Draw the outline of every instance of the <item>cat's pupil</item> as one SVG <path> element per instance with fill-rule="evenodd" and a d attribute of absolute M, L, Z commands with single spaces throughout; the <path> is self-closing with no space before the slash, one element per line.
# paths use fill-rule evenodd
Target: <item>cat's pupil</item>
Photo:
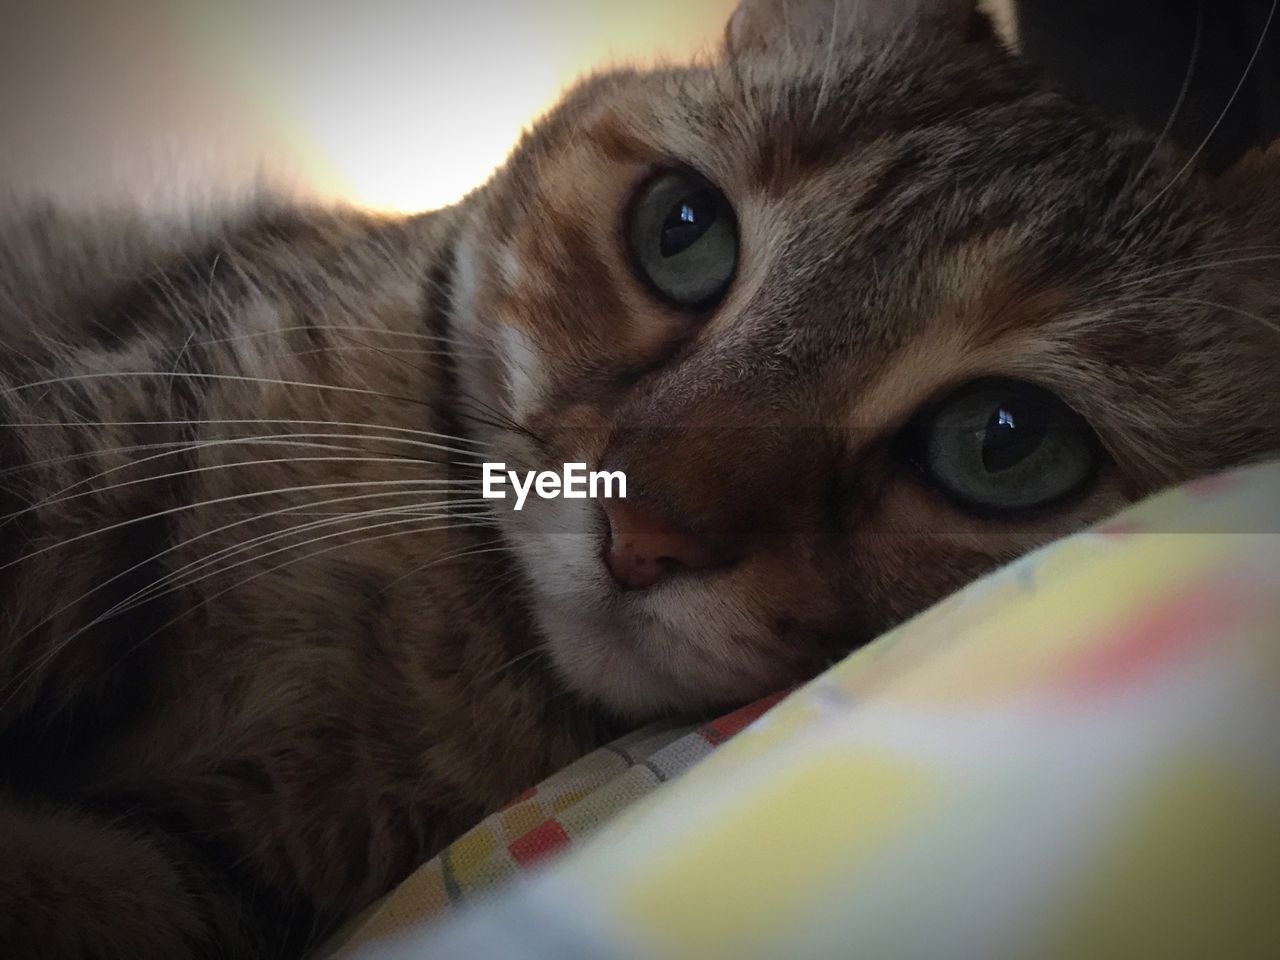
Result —
<path fill-rule="evenodd" d="M 1013 467 L 1031 455 L 1043 441 L 1048 424 L 1048 413 L 1042 405 L 1033 402 L 1011 399 L 998 404 L 987 423 L 982 438 L 982 460 L 984 468 L 991 473 L 997 473 Z"/>
<path fill-rule="evenodd" d="M 683 252 L 693 245 L 716 222 L 717 206 L 715 195 L 709 190 L 703 189 L 679 201 L 668 214 L 662 226 L 660 245 L 661 256 L 668 258 Z"/>

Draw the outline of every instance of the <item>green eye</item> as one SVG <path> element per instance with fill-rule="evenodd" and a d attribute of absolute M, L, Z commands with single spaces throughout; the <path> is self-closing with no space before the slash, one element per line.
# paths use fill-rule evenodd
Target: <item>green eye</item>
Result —
<path fill-rule="evenodd" d="M 701 177 L 689 171 L 668 171 L 653 178 L 639 191 L 631 207 L 628 229 L 631 258 L 642 279 L 664 300 L 682 309 L 706 309 L 718 303 L 728 288 L 737 268 L 738 234 L 735 216 L 723 194 Z"/>
<path fill-rule="evenodd" d="M 1093 477 L 1099 458 L 1097 441 L 1087 424 L 1052 393 L 1027 383 L 1005 380 L 982 380 L 962 388 L 923 415 L 912 428 L 913 457 L 928 479 L 963 506 L 990 512 L 1016 512 L 1045 507 L 1082 489 Z"/>

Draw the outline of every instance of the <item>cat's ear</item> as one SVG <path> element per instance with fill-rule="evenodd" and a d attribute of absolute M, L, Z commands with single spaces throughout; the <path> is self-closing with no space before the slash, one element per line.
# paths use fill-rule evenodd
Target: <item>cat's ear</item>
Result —
<path fill-rule="evenodd" d="M 969 40 L 988 39 L 994 35 L 991 23 L 979 7 L 978 0 L 741 0 L 726 28 L 725 40 L 727 49 L 735 55 L 772 51 L 779 48 L 796 49 L 835 42 L 869 40 L 882 36 L 920 30 L 944 31 Z"/>

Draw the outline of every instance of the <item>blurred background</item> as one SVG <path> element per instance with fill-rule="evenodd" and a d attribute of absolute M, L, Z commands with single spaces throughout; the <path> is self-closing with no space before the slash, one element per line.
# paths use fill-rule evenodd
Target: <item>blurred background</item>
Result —
<path fill-rule="evenodd" d="M 680 60 L 715 49 L 736 0 L 181 0 L 0 0 L 0 195 L 52 196 L 69 205 L 138 204 L 169 212 L 245 192 L 257 185 L 393 211 L 416 211 L 448 204 L 484 181 L 509 151 L 520 131 L 552 104 L 563 89 L 582 73 L 612 64 Z"/>
<path fill-rule="evenodd" d="M 416 211 L 448 204 L 484 181 L 526 127 L 584 72 L 620 63 L 647 63 L 713 52 L 735 0 L 0 0 L 0 197 L 52 196 L 71 206 L 136 204 L 175 212 L 263 187 L 391 211 Z M 1280 29 L 1271 30 L 1275 0 L 981 0 L 1008 39 L 1016 32 L 1026 53 L 1065 89 L 1109 112 L 1131 117 L 1191 149 L 1202 145 L 1210 165 L 1224 167 L 1246 150 L 1280 136 Z"/>
<path fill-rule="evenodd" d="M 388 210 L 415 211 L 448 204 L 485 180 L 527 124 L 552 104 L 562 89 L 584 71 L 612 63 L 678 58 L 714 48 L 735 0 L 455 0 L 0 0 L 0 192 L 52 195 L 72 205 L 135 203 L 171 209 L 264 185 Z"/>

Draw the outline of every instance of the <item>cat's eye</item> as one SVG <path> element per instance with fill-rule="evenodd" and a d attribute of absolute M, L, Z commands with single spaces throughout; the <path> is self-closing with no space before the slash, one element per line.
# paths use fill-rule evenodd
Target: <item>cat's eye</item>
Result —
<path fill-rule="evenodd" d="M 1099 460 L 1099 444 L 1085 421 L 1057 397 L 1045 389 L 1019 381 L 987 379 L 966 385 L 920 416 L 909 431 L 912 458 L 928 479 L 961 505 L 986 512 L 1018 512 L 1046 507 L 1082 489 L 1092 479 Z"/>
<path fill-rule="evenodd" d="M 631 257 L 640 276 L 663 300 L 683 309 L 709 309 L 724 296 L 736 272 L 738 253 L 738 229 L 733 210 L 722 193 L 700 176 L 690 171 L 665 171 L 645 183 L 631 205 L 627 230 Z"/>

